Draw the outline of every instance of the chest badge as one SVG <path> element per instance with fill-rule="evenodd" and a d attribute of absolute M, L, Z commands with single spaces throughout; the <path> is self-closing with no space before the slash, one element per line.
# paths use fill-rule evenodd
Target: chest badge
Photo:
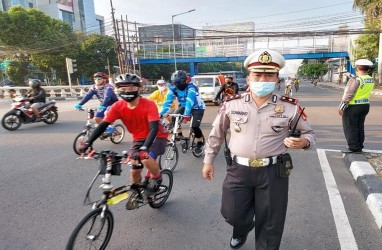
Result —
<path fill-rule="evenodd" d="M 235 132 L 239 133 L 240 131 L 241 133 L 241 129 L 238 123 L 236 123 L 234 127 Z"/>
<path fill-rule="evenodd" d="M 282 113 L 286 110 L 285 109 L 284 105 L 280 104 L 276 105 L 274 110 L 275 110 L 276 113 Z"/>

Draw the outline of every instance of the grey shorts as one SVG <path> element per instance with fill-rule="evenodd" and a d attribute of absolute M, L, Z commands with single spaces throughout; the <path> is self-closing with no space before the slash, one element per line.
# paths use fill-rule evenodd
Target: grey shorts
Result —
<path fill-rule="evenodd" d="M 38 109 L 45 105 L 46 104 L 42 102 L 39 102 L 31 104 L 31 106 L 29 107 L 34 108 L 38 108 Z"/>
<path fill-rule="evenodd" d="M 150 156 L 151 157 L 156 160 L 156 158 L 160 155 L 164 154 L 167 143 L 167 138 L 156 138 L 149 149 L 148 152 Z M 132 146 L 129 151 L 130 156 L 131 155 L 136 152 L 138 152 L 140 147 L 144 144 L 145 140 L 137 140 L 132 142 Z"/>

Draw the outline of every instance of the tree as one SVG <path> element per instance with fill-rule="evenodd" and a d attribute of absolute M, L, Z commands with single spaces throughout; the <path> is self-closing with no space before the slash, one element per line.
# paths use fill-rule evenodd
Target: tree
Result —
<path fill-rule="evenodd" d="M 325 75 L 328 71 L 328 65 L 324 63 L 313 63 L 311 64 L 303 64 L 299 67 L 298 71 L 299 76 L 301 74 L 305 76 L 312 77 L 319 77 Z"/>
<path fill-rule="evenodd" d="M 10 55 L 17 53 L 30 54 L 47 53 L 51 51 L 59 51 L 65 48 L 69 48 L 78 43 L 77 37 L 68 24 L 50 17 L 38 10 L 33 8 L 24 8 L 20 6 L 14 6 L 5 12 L 0 12 L 0 40 L 0 47 L 3 53 Z"/>
<path fill-rule="evenodd" d="M 11 81 L 17 85 L 24 85 L 24 82 L 28 73 L 28 69 L 27 68 L 29 64 L 27 58 L 23 57 L 12 60 L 10 63 L 6 68 L 5 72 L 8 77 Z"/>
<path fill-rule="evenodd" d="M 14 6 L 6 12 L 0 12 L 0 46 L 4 58 L 15 60 L 14 54 L 22 54 L 37 68 L 45 72 L 53 69 L 57 69 L 57 75 L 61 77 L 65 76 L 65 57 L 78 47 L 78 41 L 77 36 L 69 25 L 59 20 L 54 19 L 46 15 L 42 12 L 33 8 L 24 8 L 20 6 Z M 25 72 L 27 68 L 15 70 L 14 67 L 27 67 L 29 64 L 18 63 L 16 62 L 12 65 L 13 69 L 8 72 Z M 23 76 L 26 78 L 27 74 Z"/>
<path fill-rule="evenodd" d="M 81 44 L 78 53 L 73 57 L 77 59 L 78 71 L 83 74 L 89 77 L 96 72 L 100 71 L 107 72 L 105 68 L 107 65 L 108 58 L 110 65 L 118 65 L 118 60 L 114 49 L 116 45 L 114 38 L 105 35 L 91 34 L 93 35 L 86 36 L 84 40 Z"/>

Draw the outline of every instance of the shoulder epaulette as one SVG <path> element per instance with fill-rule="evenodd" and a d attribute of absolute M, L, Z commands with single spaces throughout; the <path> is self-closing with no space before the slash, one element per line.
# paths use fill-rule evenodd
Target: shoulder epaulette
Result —
<path fill-rule="evenodd" d="M 284 95 L 280 97 L 280 99 L 281 101 L 290 103 L 294 105 L 297 105 L 298 101 L 298 99 L 294 98 L 293 98 L 286 96 L 284 96 Z"/>
<path fill-rule="evenodd" d="M 224 97 L 224 101 L 227 102 L 235 99 L 239 99 L 243 96 L 240 94 L 234 94 L 236 95 L 232 95 Z"/>

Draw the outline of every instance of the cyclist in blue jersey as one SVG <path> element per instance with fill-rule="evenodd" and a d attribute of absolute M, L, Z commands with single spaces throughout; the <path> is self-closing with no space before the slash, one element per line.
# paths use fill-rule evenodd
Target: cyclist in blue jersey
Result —
<path fill-rule="evenodd" d="M 94 81 L 94 85 L 90 89 L 80 102 L 73 107 L 77 109 L 81 109 L 83 105 L 89 101 L 95 95 L 98 99 L 100 101 L 100 105 L 98 106 L 97 111 L 93 120 L 98 124 L 102 121 L 105 115 L 105 112 L 109 106 L 118 101 L 118 97 L 114 92 L 114 87 L 108 83 L 108 75 L 102 72 L 96 72 L 93 77 Z M 108 133 L 112 133 L 114 128 L 111 124 L 106 131 Z"/>
<path fill-rule="evenodd" d="M 174 113 L 180 114 L 184 115 L 183 122 L 187 123 L 186 122 L 190 121 L 191 115 L 193 116 L 193 121 L 191 125 L 194 132 L 197 143 L 195 152 L 200 154 L 203 149 L 204 144 L 203 139 L 203 134 L 200 128 L 200 126 L 204 113 L 205 108 L 205 104 L 200 95 L 196 86 L 191 82 L 191 78 L 188 76 L 186 72 L 182 70 L 178 70 L 172 74 L 171 79 L 174 85 L 170 87 L 170 90 L 163 105 L 160 115 L 164 117 L 168 116 L 168 112 L 176 96 L 179 103 L 179 108 L 174 111 Z"/>

